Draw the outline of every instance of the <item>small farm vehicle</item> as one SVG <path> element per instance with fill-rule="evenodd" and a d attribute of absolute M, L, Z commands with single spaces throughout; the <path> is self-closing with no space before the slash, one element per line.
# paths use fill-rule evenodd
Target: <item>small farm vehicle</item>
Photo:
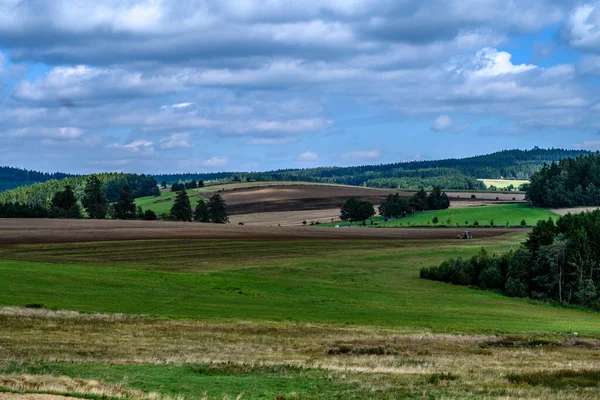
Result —
<path fill-rule="evenodd" d="M 468 231 L 464 231 L 463 233 L 458 235 L 457 238 L 458 239 L 472 239 L 472 234 Z"/>

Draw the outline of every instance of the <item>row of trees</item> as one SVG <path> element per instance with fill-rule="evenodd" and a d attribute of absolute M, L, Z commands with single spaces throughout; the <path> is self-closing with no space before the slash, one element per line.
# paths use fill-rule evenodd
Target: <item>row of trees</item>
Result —
<path fill-rule="evenodd" d="M 193 189 L 200 188 L 204 187 L 204 182 L 201 180 L 197 181 L 195 180 L 191 180 L 191 181 L 184 183 L 179 182 L 172 184 L 171 188 L 171 192 L 177 192 L 188 189 Z M 166 181 L 163 181 L 163 185 L 162 183 L 163 188 L 166 188 Z"/>
<path fill-rule="evenodd" d="M 393 218 L 399 218 L 413 212 L 429 210 L 439 210 L 446 209 L 451 205 L 448 196 L 439 187 L 435 187 L 429 194 L 422 188 L 409 199 L 402 198 L 398 193 L 388 195 L 385 201 L 381 203 L 378 209 L 380 215 L 386 219 Z M 340 211 L 340 218 L 343 221 L 356 222 L 364 222 L 375 215 L 373 204 L 367 201 L 351 198 L 345 202 Z"/>
<path fill-rule="evenodd" d="M 169 219 L 177 221 L 192 222 L 190 221 L 205 223 L 229 223 L 225 200 L 218 194 L 214 195 L 206 202 L 201 198 L 193 211 L 188 194 L 185 190 L 178 191 L 169 214 Z"/>
<path fill-rule="evenodd" d="M 134 194 L 130 187 L 126 184 L 121 188 L 118 199 L 115 203 L 110 204 L 106 197 L 104 188 L 100 180 L 97 176 L 93 175 L 88 178 L 84 191 L 84 195 L 81 206 L 72 188 L 68 186 L 63 190 L 56 193 L 52 199 L 50 212 L 37 217 L 65 218 L 74 219 L 83 218 L 83 209 L 87 213 L 89 218 L 94 219 L 105 219 L 107 216 L 113 219 L 131 220 L 135 219 L 154 220 L 158 219 L 156 213 L 151 210 L 144 210 L 140 207 L 136 207 Z"/>
<path fill-rule="evenodd" d="M 566 159 L 546 165 L 531 177 L 531 181 L 527 188 L 527 198 L 534 206 L 555 208 L 560 207 L 589 206 L 600 206 L 600 152 L 571 159 Z"/>
<path fill-rule="evenodd" d="M 461 285 L 473 285 L 488 289 L 500 290 L 509 296 L 551 300 L 566 304 L 575 304 L 588 307 L 600 308 L 600 251 L 600 232 L 597 228 L 600 224 L 600 209 L 592 212 L 563 216 L 556 223 L 552 220 L 538 222 L 524 244 L 518 249 L 502 255 L 489 255 L 484 249 L 477 255 L 468 260 L 453 259 L 443 262 L 442 265 L 421 269 L 421 277 Z"/>

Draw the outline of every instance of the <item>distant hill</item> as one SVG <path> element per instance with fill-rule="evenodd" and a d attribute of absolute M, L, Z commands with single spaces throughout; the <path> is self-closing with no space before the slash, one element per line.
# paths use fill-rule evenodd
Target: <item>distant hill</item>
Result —
<path fill-rule="evenodd" d="M 490 154 L 459 159 L 450 159 L 426 161 L 416 161 L 387 164 L 346 167 L 327 167 L 303 169 L 288 169 L 256 173 L 252 172 L 246 173 L 225 172 L 210 174 L 174 174 L 154 176 L 158 182 L 165 181 L 169 184 L 194 180 L 214 180 L 299 181 L 306 181 L 386 188 L 414 188 L 440 186 L 446 189 L 459 189 L 468 190 L 485 189 L 484 184 L 476 179 L 510 179 L 527 180 L 545 164 L 567 158 L 573 158 L 590 152 L 579 150 L 549 149 L 535 148 L 531 150 L 506 150 Z"/>
<path fill-rule="evenodd" d="M 62 173 L 46 173 L 10 167 L 0 167 L 0 191 L 10 190 L 18 187 L 30 185 L 35 183 L 46 182 L 52 180 L 58 180 L 74 176 L 74 175 Z"/>

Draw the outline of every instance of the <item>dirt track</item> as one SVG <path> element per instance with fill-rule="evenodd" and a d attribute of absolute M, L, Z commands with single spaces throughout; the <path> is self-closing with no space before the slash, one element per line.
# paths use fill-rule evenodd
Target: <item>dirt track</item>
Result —
<path fill-rule="evenodd" d="M 89 242 L 94 241 L 127 240 L 175 239 L 239 239 L 254 240 L 295 239 L 356 239 L 403 240 L 453 239 L 462 230 L 453 228 L 342 228 L 302 227 L 273 227 L 206 224 L 169 222 L 90 220 L 15 219 L 0 219 L 0 244 Z M 475 238 L 490 237 L 523 230 L 516 228 L 483 228 L 479 229 L 471 229 Z"/>

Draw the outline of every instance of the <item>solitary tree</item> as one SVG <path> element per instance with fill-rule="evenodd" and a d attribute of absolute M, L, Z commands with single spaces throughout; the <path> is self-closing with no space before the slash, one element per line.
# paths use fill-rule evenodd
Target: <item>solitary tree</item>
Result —
<path fill-rule="evenodd" d="M 192 210 L 189 198 L 185 190 L 180 190 L 182 191 L 178 191 L 169 215 L 170 219 L 174 220 L 179 221 L 191 222 L 193 218 Z"/>
<path fill-rule="evenodd" d="M 133 194 L 128 184 L 125 184 L 120 192 L 119 199 L 114 205 L 115 213 L 115 217 L 118 219 L 128 220 L 135 219 L 136 215 L 136 206 L 134 201 Z"/>
<path fill-rule="evenodd" d="M 166 181 L 162 181 L 161 186 L 162 189 L 166 189 L 167 185 L 167 182 Z"/>
<path fill-rule="evenodd" d="M 97 175 L 91 175 L 87 180 L 84 192 L 83 205 L 91 219 L 104 219 L 106 216 L 108 208 L 108 202 L 105 196 L 102 183 Z"/>
<path fill-rule="evenodd" d="M 439 222 L 439 220 L 437 216 L 435 216 L 432 221 L 434 225 L 437 225 Z"/>
<path fill-rule="evenodd" d="M 194 214 L 194 221 L 197 222 L 206 223 L 210 222 L 210 217 L 208 207 L 205 201 L 201 199 L 196 206 Z"/>
<path fill-rule="evenodd" d="M 209 217 L 211 222 L 216 223 L 228 223 L 229 220 L 226 208 L 226 204 L 224 200 L 221 195 L 215 194 L 209 199 L 208 206 Z"/>

